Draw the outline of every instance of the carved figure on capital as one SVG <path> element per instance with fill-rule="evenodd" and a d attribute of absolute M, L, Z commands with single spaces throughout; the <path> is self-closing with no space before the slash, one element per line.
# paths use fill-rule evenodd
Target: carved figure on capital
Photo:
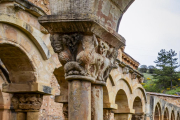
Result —
<path fill-rule="evenodd" d="M 99 38 L 98 38 L 94 35 L 83 35 L 80 33 L 75 33 L 73 34 L 68 34 L 64 35 L 58 34 L 51 35 L 51 42 L 55 52 L 58 53 L 59 60 L 64 67 L 65 75 L 66 76 L 75 75 L 79 75 L 92 77 L 100 81 L 105 81 L 107 78 L 111 70 L 114 66 L 116 58 L 118 54 L 118 51 L 103 41 Z"/>

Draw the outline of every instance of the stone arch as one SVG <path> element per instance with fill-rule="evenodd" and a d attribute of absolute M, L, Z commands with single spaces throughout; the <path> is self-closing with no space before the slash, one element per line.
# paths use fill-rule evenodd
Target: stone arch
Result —
<path fill-rule="evenodd" d="M 171 115 L 171 120 L 175 120 L 175 115 L 174 110 L 172 110 Z"/>
<path fill-rule="evenodd" d="M 131 104 L 131 108 L 133 108 L 134 101 L 138 96 L 141 100 L 142 106 L 142 113 L 146 113 L 145 112 L 146 107 L 145 109 L 146 103 L 146 95 L 145 97 L 143 92 L 145 91 L 140 90 L 142 89 L 138 87 L 135 89 L 133 89 L 133 93 L 131 97 L 132 101 Z"/>
<path fill-rule="evenodd" d="M 161 120 L 161 107 L 159 102 L 158 102 L 155 107 L 154 114 L 153 116 L 154 120 Z"/>
<path fill-rule="evenodd" d="M 134 93 L 137 89 L 141 90 L 145 100 L 145 102 L 147 102 L 147 98 L 145 89 L 141 86 L 143 85 L 138 84 L 137 86 L 133 87 L 133 95 Z"/>
<path fill-rule="evenodd" d="M 46 60 L 50 58 L 51 56 L 49 51 L 47 47 L 41 38 L 36 35 L 38 32 L 38 30 L 32 26 L 23 21 L 22 20 L 15 17 L 9 16 L 11 15 L 4 15 L 6 14 L 0 16 L 0 23 L 3 23 L 8 24 L 12 26 L 17 28 L 25 33 L 32 41 L 37 47 L 42 56 L 43 59 Z M 2 37 L 0 34 L 0 38 Z M 41 34 L 40 31 L 39 34 Z M 1 29 L 0 31 L 1 33 Z"/>
<path fill-rule="evenodd" d="M 133 109 L 135 110 L 135 114 L 133 114 L 132 119 L 132 120 L 141 119 L 142 119 L 144 113 L 143 112 L 143 106 L 141 98 L 137 96 L 134 100 L 133 105 Z"/>
<path fill-rule="evenodd" d="M 16 45 L 11 42 L 1 42 L 0 45 L 0 49 L 1 53 L 0 54 L 0 58 L 6 67 L 9 73 L 9 76 L 11 83 L 20 83 L 35 82 L 37 79 L 35 65 L 33 65 L 33 63 L 30 59 L 28 54 L 26 53 L 24 49 L 19 46 Z"/>
<path fill-rule="evenodd" d="M 129 89 L 131 94 L 133 93 L 133 90 L 131 86 L 127 80 L 123 78 L 121 78 L 118 82 L 121 80 L 125 82 L 127 85 Z"/>
<path fill-rule="evenodd" d="M 169 120 L 169 111 L 167 107 L 166 107 L 164 111 L 164 113 L 163 120 Z"/>
<path fill-rule="evenodd" d="M 116 97 L 115 103 L 118 105 L 118 108 L 115 112 L 114 116 L 115 120 L 126 119 L 130 118 L 129 117 L 129 115 L 127 113 L 131 112 L 130 111 L 128 100 L 128 98 L 126 92 L 122 89 L 121 89 L 117 92 Z"/>

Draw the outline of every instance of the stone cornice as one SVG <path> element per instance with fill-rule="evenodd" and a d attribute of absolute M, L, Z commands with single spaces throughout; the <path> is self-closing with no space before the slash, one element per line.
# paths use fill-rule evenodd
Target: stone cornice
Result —
<path fill-rule="evenodd" d="M 22 9 L 29 12 L 34 15 L 38 17 L 41 16 L 46 15 L 46 14 L 41 8 L 26 0 L 0 0 L 0 3 L 7 2 L 14 2 L 19 4 L 14 4 L 14 7 L 18 9 Z"/>
<path fill-rule="evenodd" d="M 129 64 L 133 66 L 137 69 L 140 63 L 134 59 L 129 55 L 123 51 L 122 54 L 122 58 L 123 60 L 128 62 Z"/>
<path fill-rule="evenodd" d="M 81 33 L 81 32 L 89 34 L 93 34 L 92 33 L 99 37 L 104 41 L 116 48 L 119 48 L 125 46 L 125 44 L 126 40 L 124 38 L 111 28 L 109 27 L 104 27 L 104 26 L 99 19 L 91 14 L 90 14 L 86 16 L 79 16 L 74 18 L 75 15 L 69 15 L 71 16 L 66 15 L 66 16 L 53 15 L 41 16 L 39 19 L 39 21 L 42 25 L 44 27 L 48 30 L 49 33 L 54 33 L 52 32 L 61 33 L 72 33 L 77 32 Z"/>
<path fill-rule="evenodd" d="M 120 67 L 125 68 L 125 67 L 129 68 L 129 72 L 134 73 L 138 74 L 137 75 L 137 77 L 143 77 L 143 74 L 142 74 L 136 70 L 132 68 L 132 67 L 121 61 L 117 59 L 117 61 Z"/>

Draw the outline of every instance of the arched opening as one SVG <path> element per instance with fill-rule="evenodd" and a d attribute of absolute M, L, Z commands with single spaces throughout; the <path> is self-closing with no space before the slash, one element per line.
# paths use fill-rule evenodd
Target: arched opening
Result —
<path fill-rule="evenodd" d="M 171 120 L 175 120 L 175 116 L 174 111 L 173 109 L 171 115 Z"/>
<path fill-rule="evenodd" d="M 166 108 L 164 112 L 164 120 L 169 120 L 169 112 L 167 108 Z"/>
<path fill-rule="evenodd" d="M 180 117 L 178 112 L 177 115 L 177 120 L 180 120 Z"/>
<path fill-rule="evenodd" d="M 31 61 L 30 61 L 28 57 L 20 48 L 10 44 L 0 44 L 0 58 L 2 62 L 3 62 L 9 73 L 9 78 L 12 84 L 13 83 L 20 83 L 35 82 L 36 80 L 36 76 L 34 70 L 34 68 Z"/>
<path fill-rule="evenodd" d="M 132 119 L 132 120 L 143 119 L 143 113 L 144 115 L 143 110 L 143 108 L 141 99 L 138 97 L 136 97 L 133 104 L 133 109 L 135 110 L 135 114 L 133 114 Z"/>
<path fill-rule="evenodd" d="M 130 116 L 128 115 L 130 114 L 126 114 L 130 112 L 130 110 L 128 104 L 128 99 L 126 94 L 124 90 L 119 90 L 116 96 L 116 101 L 115 102 L 118 106 L 118 108 L 115 112 L 114 116 L 115 120 L 128 120 Z"/>
<path fill-rule="evenodd" d="M 159 103 L 158 102 L 155 108 L 154 115 L 154 120 L 161 120 L 161 108 Z"/>
<path fill-rule="evenodd" d="M 13 45 L 10 41 L 9 43 L 5 42 L 0 44 L 0 59 L 2 62 L 4 67 L 8 72 L 3 74 L 0 81 L 0 103 L 1 111 L 0 109 L 1 114 L 0 116 L 1 116 L 0 120 L 7 120 L 12 119 L 13 115 L 15 115 L 15 113 L 13 109 L 10 109 L 11 103 L 11 99 L 12 95 L 11 94 L 2 92 L 2 85 L 8 86 L 8 84 L 27 84 L 36 82 L 36 77 L 37 77 L 34 66 L 33 65 L 28 56 L 24 51 L 24 50 L 14 44 Z M 4 89 L 8 91 L 10 89 Z M 6 74 L 8 73 L 8 78 Z"/>

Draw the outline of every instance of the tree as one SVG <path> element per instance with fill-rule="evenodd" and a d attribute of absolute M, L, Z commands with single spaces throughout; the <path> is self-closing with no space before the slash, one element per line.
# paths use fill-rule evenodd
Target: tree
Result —
<path fill-rule="evenodd" d="M 142 73 L 146 73 L 148 68 L 147 67 L 146 65 L 141 65 L 139 69 L 140 72 Z"/>
<path fill-rule="evenodd" d="M 155 70 L 155 67 L 153 65 L 149 65 L 151 66 L 148 66 L 148 70 L 150 74 L 153 74 Z"/>
<path fill-rule="evenodd" d="M 176 67 L 177 68 L 179 67 L 177 62 L 178 59 L 174 57 L 178 54 L 176 53 L 172 49 L 168 51 L 167 51 L 164 49 L 162 49 L 158 54 L 157 60 L 155 61 L 157 69 L 155 69 L 154 74 L 155 72 L 154 78 L 159 80 L 156 81 L 156 83 L 161 87 L 167 88 L 170 87 L 172 89 L 174 85 L 178 83 L 178 77 L 179 77 L 176 71 Z"/>

